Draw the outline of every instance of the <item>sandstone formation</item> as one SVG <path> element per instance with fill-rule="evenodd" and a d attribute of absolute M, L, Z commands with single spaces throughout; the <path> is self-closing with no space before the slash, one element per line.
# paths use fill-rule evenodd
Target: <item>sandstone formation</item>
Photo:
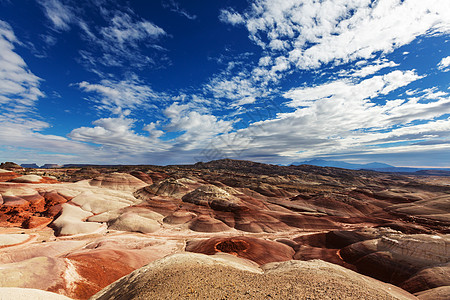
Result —
<path fill-rule="evenodd" d="M 146 173 L 145 173 L 141 171 L 133 171 L 129 174 L 132 175 L 137 178 L 141 180 L 147 184 L 151 185 L 153 182 L 152 178 Z"/>
<path fill-rule="evenodd" d="M 95 186 L 103 187 L 116 190 L 126 190 L 133 191 L 138 189 L 146 185 L 146 183 L 139 179 L 129 174 L 125 173 L 110 173 L 112 174 L 101 175 L 90 180 L 90 185 Z"/>
<path fill-rule="evenodd" d="M 241 201 L 236 197 L 230 194 L 224 190 L 220 188 L 213 185 L 202 185 L 202 186 L 191 192 L 183 196 L 182 199 L 185 202 L 192 203 L 198 205 L 207 206 L 215 210 L 226 211 L 231 211 L 239 209 Z"/>
<path fill-rule="evenodd" d="M 3 169 L 0 169 L 0 182 L 4 182 L 9 181 L 15 178 L 19 177 L 21 176 L 12 171 Z"/>
<path fill-rule="evenodd" d="M 42 177 L 38 175 L 34 175 L 32 174 L 30 175 L 25 175 L 18 177 L 16 177 L 10 180 L 11 182 L 22 183 L 58 183 L 59 181 L 55 178 L 53 178 L 45 176 Z"/>
<path fill-rule="evenodd" d="M 194 219 L 191 223 L 191 224 L 189 228 L 193 230 L 193 231 L 206 232 L 217 232 L 226 231 L 230 229 L 230 227 L 228 226 L 223 222 L 219 220 L 206 215 L 201 215 Z"/>
<path fill-rule="evenodd" d="M 178 180 L 171 178 L 163 180 L 146 187 L 136 192 L 137 195 L 144 198 L 154 196 L 181 196 L 188 191 L 189 191 L 189 187 L 184 184 Z"/>

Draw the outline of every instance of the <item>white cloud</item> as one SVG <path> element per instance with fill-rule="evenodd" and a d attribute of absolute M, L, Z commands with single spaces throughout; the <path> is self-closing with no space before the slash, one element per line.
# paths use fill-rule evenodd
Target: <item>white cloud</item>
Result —
<path fill-rule="evenodd" d="M 230 23 L 228 24 L 234 25 L 243 24 L 244 22 L 244 18 L 238 13 L 232 10 L 221 10 L 219 17 L 219 20 L 225 23 Z"/>
<path fill-rule="evenodd" d="M 227 74 L 222 74 L 214 78 L 205 86 L 205 90 L 213 93 L 213 96 L 218 99 L 228 100 L 232 100 L 234 106 L 238 106 L 255 102 L 257 97 L 263 96 L 263 91 L 256 86 L 255 85 L 253 80 L 248 76 L 244 74 L 239 74 L 233 77 L 228 78 Z"/>
<path fill-rule="evenodd" d="M 443 71 L 446 72 L 450 71 L 450 67 L 449 69 L 450 63 L 450 56 L 448 56 L 443 58 L 442 59 L 438 65 L 438 69 Z"/>
<path fill-rule="evenodd" d="M 194 20 L 198 18 L 197 17 L 195 14 L 191 14 L 189 13 L 184 9 L 180 7 L 179 3 L 178 3 L 173 0 L 170 0 L 162 3 L 163 7 L 170 9 L 171 11 L 176 13 L 190 20 Z"/>
<path fill-rule="evenodd" d="M 123 47 L 127 44 L 136 47 L 138 42 L 144 41 L 150 39 L 157 39 L 162 36 L 166 35 L 166 32 L 158 26 L 146 20 L 134 20 L 129 14 L 121 12 L 117 12 L 110 22 L 110 26 L 102 28 L 100 32 L 104 39 L 111 43 L 108 45 L 119 45 L 119 47 Z"/>
<path fill-rule="evenodd" d="M 88 142 L 98 144 L 111 149 L 115 152 L 120 152 L 125 151 L 131 154 L 133 153 L 152 152 L 158 150 L 163 150 L 158 143 L 155 143 L 155 139 L 137 134 L 133 131 L 135 120 L 120 117 L 118 118 L 105 118 L 99 119 L 93 122 L 94 127 L 81 127 L 73 130 L 69 135 L 70 138 L 77 141 Z"/>
<path fill-rule="evenodd" d="M 323 100 L 329 102 L 333 105 L 332 101 L 337 100 L 342 100 L 351 103 L 368 99 L 381 95 L 385 95 L 401 86 L 405 86 L 414 81 L 422 78 L 413 71 L 406 71 L 404 72 L 396 70 L 384 75 L 376 76 L 363 80 L 359 83 L 355 84 L 348 80 L 343 79 L 313 87 L 299 88 L 293 89 L 285 93 L 284 97 L 293 100 L 286 105 L 293 107 L 306 106 L 311 106 L 316 100 Z"/>
<path fill-rule="evenodd" d="M 402 1 L 382 0 L 375 2 L 367 0 L 338 0 L 330 1 L 258 0 L 252 5 L 250 10 L 242 14 L 225 10 L 221 14 L 221 19 L 235 25 L 243 23 L 249 32 L 250 38 L 265 50 L 281 51 L 282 55 L 299 69 L 319 68 L 322 64 L 333 63 L 337 64 L 352 61 L 359 58 L 370 59 L 376 52 L 389 53 L 403 45 L 408 44 L 418 36 L 433 33 L 442 33 L 450 31 L 450 10 L 447 1 L 435 0 L 428 1 L 416 0 Z"/>
<path fill-rule="evenodd" d="M 0 103 L 4 109 L 3 114 L 7 111 L 12 112 L 24 112 L 29 111 L 37 100 L 44 95 L 39 88 L 41 79 L 32 73 L 29 69 L 25 61 L 14 50 L 14 44 L 20 44 L 9 24 L 0 20 Z"/>
<path fill-rule="evenodd" d="M 164 101 L 166 96 L 164 94 L 153 91 L 151 87 L 145 84 L 136 77 L 124 81 L 101 80 L 99 84 L 94 84 L 84 81 L 77 84 L 80 88 L 86 92 L 95 93 L 99 95 L 97 96 L 90 97 L 89 100 L 95 103 L 98 109 L 109 111 L 117 115 L 127 115 L 136 110 L 149 109 L 156 103 Z"/>
<path fill-rule="evenodd" d="M 183 134 L 176 138 L 176 142 L 183 145 L 181 146 L 186 150 L 191 150 L 202 146 L 212 138 L 220 134 L 226 133 L 232 130 L 233 121 L 227 121 L 218 119 L 216 116 L 209 114 L 202 114 L 194 110 L 191 104 L 179 104 L 178 102 L 174 102 L 164 110 L 164 115 L 169 119 L 169 123 L 163 128 L 170 132 L 183 132 Z"/>
<path fill-rule="evenodd" d="M 157 44 L 161 38 L 168 35 L 164 29 L 149 21 L 138 17 L 133 11 L 129 10 L 125 12 L 103 8 L 101 11 L 105 19 L 110 25 L 98 29 L 98 34 L 90 30 L 86 23 L 80 20 L 78 24 L 83 31 L 85 39 L 89 41 L 92 48 L 79 51 L 81 57 L 80 62 L 91 68 L 93 66 L 97 68 L 100 66 L 113 67 L 122 67 L 141 68 L 151 65 L 159 65 L 155 59 L 164 60 L 166 65 L 168 63 L 166 55 L 164 53 L 165 49 Z M 155 50 L 150 58 L 148 53 L 144 54 L 144 49 L 152 48 Z"/>
<path fill-rule="evenodd" d="M 58 0 L 40 0 L 39 2 L 42 6 L 46 15 L 52 23 L 55 29 L 60 30 L 70 30 L 70 24 L 74 22 L 76 18 L 71 9 Z"/>
<path fill-rule="evenodd" d="M 400 65 L 396 63 L 391 61 L 386 61 L 378 60 L 372 63 L 373 64 L 366 65 L 358 69 L 353 69 L 342 72 L 342 75 L 354 77 L 363 78 L 376 73 L 382 69 L 386 68 L 390 68 L 395 67 Z"/>
<path fill-rule="evenodd" d="M 224 156 L 241 152 L 241 158 L 264 160 L 270 161 L 283 159 L 288 162 L 320 156 L 341 155 L 364 155 L 368 153 L 388 154 L 391 147 L 393 151 L 406 152 L 408 148 L 414 151 L 426 152 L 426 146 L 410 144 L 422 141 L 435 142 L 429 150 L 442 149 L 445 140 L 450 140 L 450 119 L 440 119 L 450 113 L 450 98 L 448 94 L 435 88 L 410 93 L 411 98 L 389 100 L 384 103 L 372 100 L 381 96 L 390 95 L 391 92 L 423 77 L 412 71 L 393 71 L 389 73 L 361 80 L 340 79 L 312 87 L 295 88 L 285 93 L 284 97 L 291 99 L 290 106 L 296 109 L 292 112 L 285 113 L 277 112 L 275 118 L 267 118 L 253 123 L 248 127 L 225 135 L 220 139 L 215 139 L 213 148 Z M 233 142 L 224 144 L 223 140 Z"/>

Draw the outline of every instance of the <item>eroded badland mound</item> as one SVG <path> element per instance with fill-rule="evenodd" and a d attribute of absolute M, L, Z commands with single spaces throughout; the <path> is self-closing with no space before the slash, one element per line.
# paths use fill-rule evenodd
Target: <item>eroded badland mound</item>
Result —
<path fill-rule="evenodd" d="M 450 299 L 450 177 L 402 176 L 371 172 L 309 166 L 295 166 L 285 167 L 227 159 L 185 166 L 146 166 L 63 168 L 50 169 L 36 173 L 17 169 L 0 171 L 0 288 L 11 288 L 7 294 L 27 295 L 37 289 L 77 299 L 87 299 L 96 293 L 95 299 L 161 298 L 166 299 L 182 298 L 279 299 L 301 298 L 322 299 L 328 297 L 334 299 L 404 299 L 416 296 L 422 299 Z"/>

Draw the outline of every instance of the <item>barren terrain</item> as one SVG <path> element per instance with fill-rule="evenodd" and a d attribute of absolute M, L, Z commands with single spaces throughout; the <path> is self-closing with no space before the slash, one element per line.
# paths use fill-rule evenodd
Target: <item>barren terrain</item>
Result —
<path fill-rule="evenodd" d="M 92 167 L 40 170 L 12 168 L 0 170 L 0 290 L 0 294 L 21 296 L 38 290 L 56 293 L 74 299 L 127 299 L 143 297 L 170 299 L 178 298 L 281 299 L 297 298 L 368 299 L 449 299 L 450 290 L 450 177 L 398 175 L 309 166 L 295 166 L 285 167 L 233 160 L 220 160 L 185 166 L 152 166 Z"/>

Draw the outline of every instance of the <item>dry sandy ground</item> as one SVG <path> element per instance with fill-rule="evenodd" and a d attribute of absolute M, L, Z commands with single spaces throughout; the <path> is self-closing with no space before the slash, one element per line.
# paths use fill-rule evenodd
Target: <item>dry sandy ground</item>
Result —
<path fill-rule="evenodd" d="M 211 256 L 189 253 L 173 255 L 152 263 L 122 278 L 95 295 L 90 299 L 229 299 L 378 299 L 416 299 L 412 295 L 396 287 L 359 274 L 339 266 L 318 260 L 308 261 L 290 261 L 265 264 L 260 268 L 250 261 L 238 258 L 228 254 L 222 254 Z"/>

